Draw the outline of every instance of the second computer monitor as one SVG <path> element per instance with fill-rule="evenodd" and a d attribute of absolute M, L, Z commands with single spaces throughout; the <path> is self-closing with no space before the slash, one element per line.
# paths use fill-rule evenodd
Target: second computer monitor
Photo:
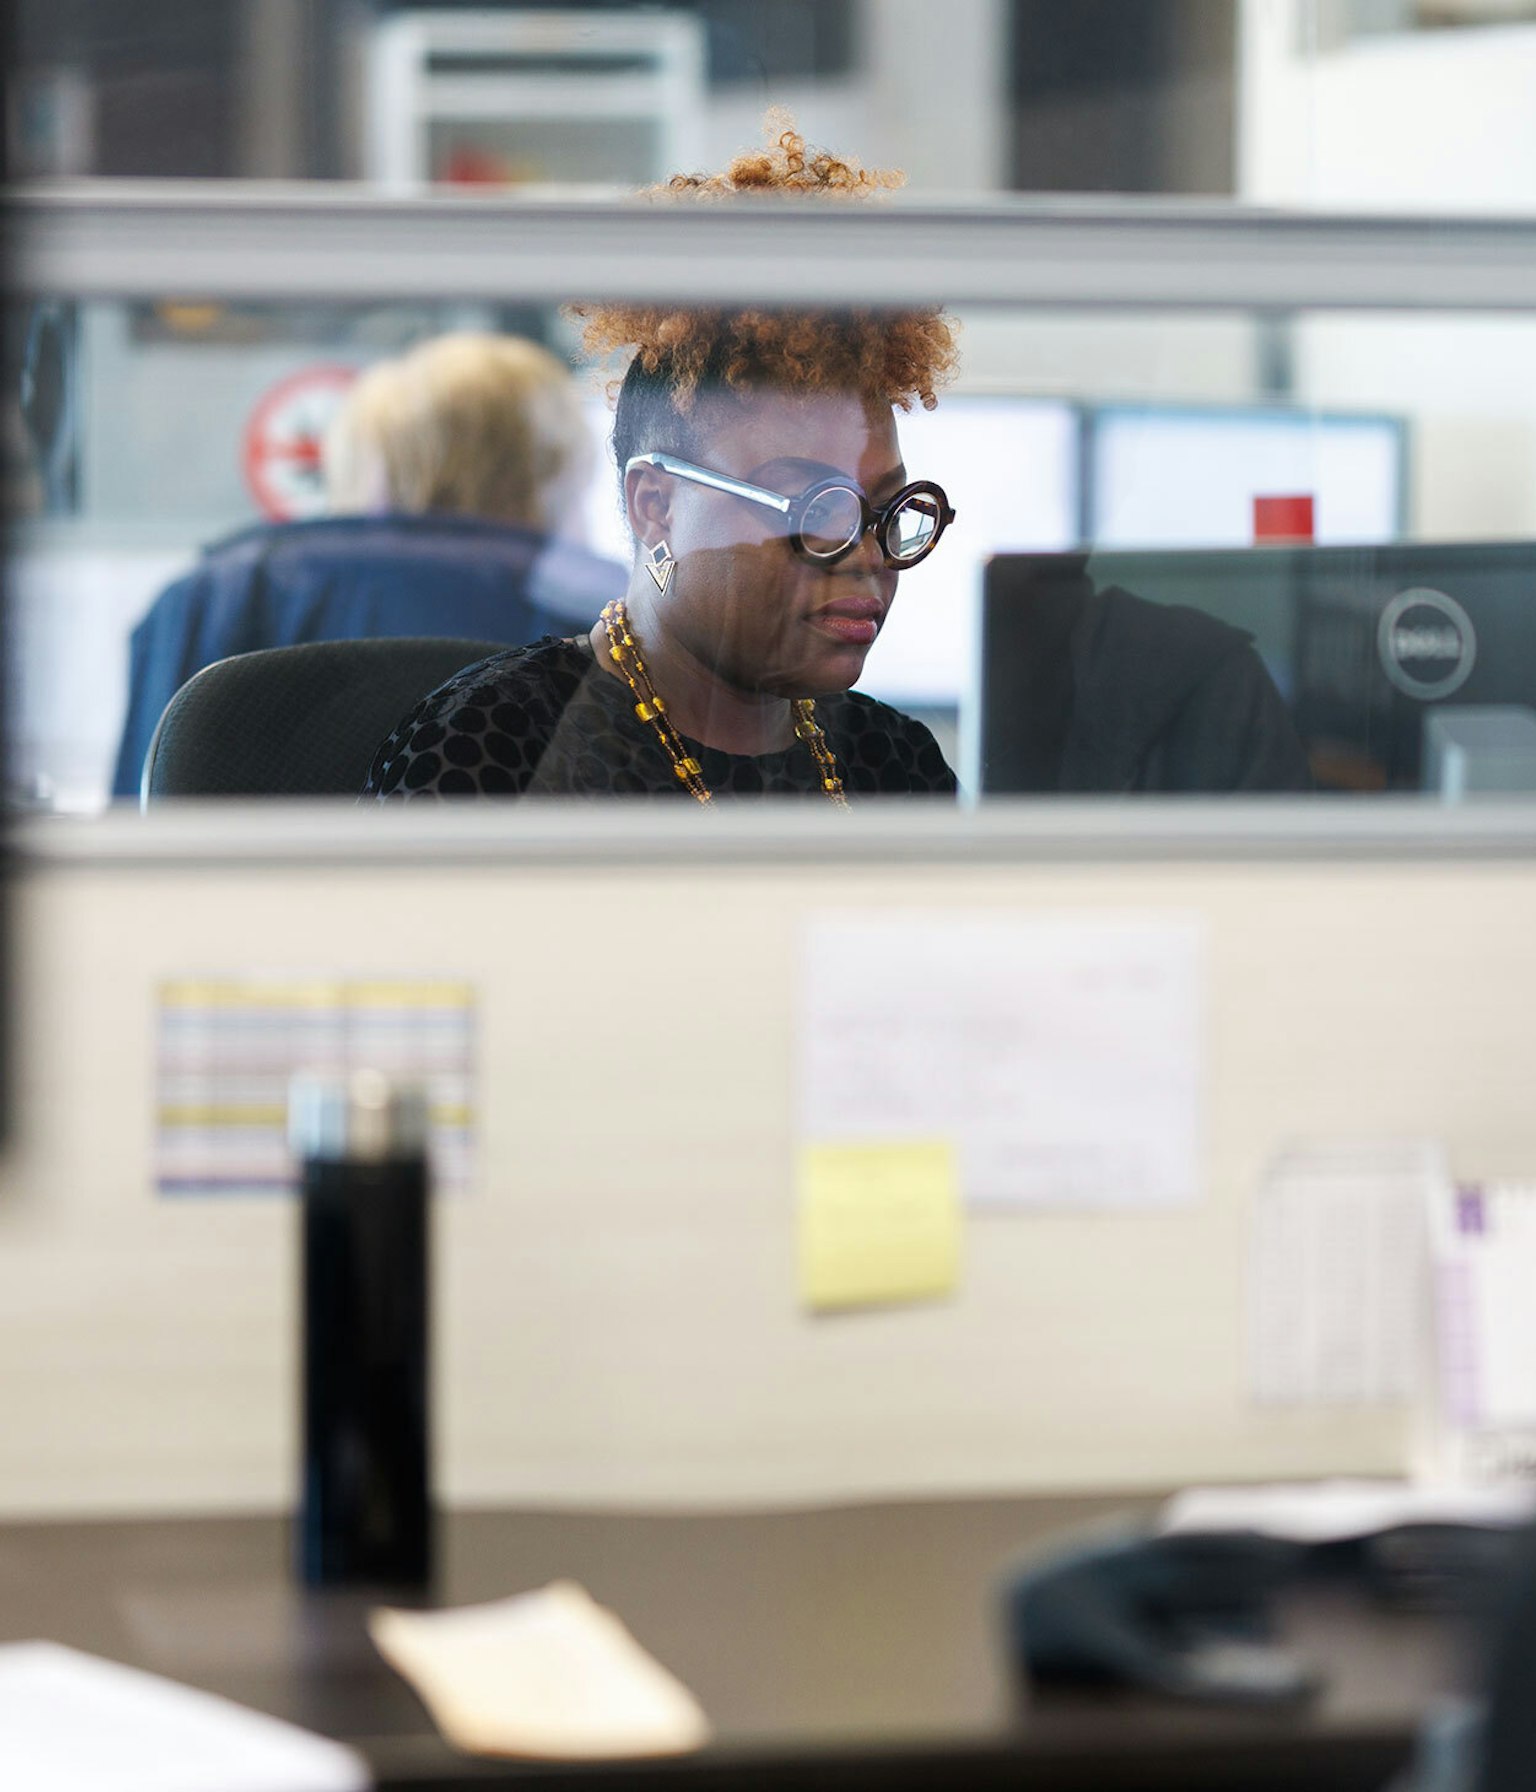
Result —
<path fill-rule="evenodd" d="M 1285 703 L 1322 790 L 1416 790 L 1426 785 L 1425 721 L 1444 706 L 1536 710 L 1536 543 L 1455 543 L 1363 548 L 1279 548 L 999 556 L 988 565 L 983 608 L 979 783 L 984 792 L 1017 793 L 1059 790 L 1057 740 L 1073 721 L 1073 666 L 1081 667 L 1081 643 L 1071 635 L 1088 594 L 1119 589 L 1156 605 L 1183 605 L 1246 632 Z"/>
<path fill-rule="evenodd" d="M 1314 538 L 1322 545 L 1393 541 L 1403 534 L 1408 443 L 1404 419 L 1382 415 L 1319 412 L 1274 406 L 1124 405 L 1097 406 L 1086 414 L 1084 539 L 1101 548 L 1241 547 L 1254 540 L 1256 500 L 1304 496 L 1312 501 Z"/>

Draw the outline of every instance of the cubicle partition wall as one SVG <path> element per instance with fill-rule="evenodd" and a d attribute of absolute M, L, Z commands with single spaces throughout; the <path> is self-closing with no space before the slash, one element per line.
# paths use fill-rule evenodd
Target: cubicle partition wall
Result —
<path fill-rule="evenodd" d="M 1249 1350 L 1252 1204 L 1267 1168 L 1287 1145 L 1344 1139 L 1438 1138 L 1461 1178 L 1527 1174 L 1536 1151 L 1527 1031 L 1536 996 L 1536 823 L 1522 810 L 1438 814 L 1384 807 L 1368 832 L 1315 813 L 1196 806 L 1171 816 L 1071 809 L 887 818 L 608 815 L 546 813 L 512 832 L 494 815 L 181 814 L 27 833 L 19 898 L 19 1121 L 0 1185 L 0 1293 L 9 1341 L 0 1370 L 0 1510 L 32 1513 L 283 1508 L 295 1491 L 297 1242 L 292 1199 L 266 1188 L 184 1188 L 166 1169 L 167 1002 L 190 983 L 230 977 L 468 984 L 474 1015 L 471 1173 L 437 1198 L 435 1417 L 443 1493 L 449 1505 L 751 1506 L 958 1491 L 1150 1489 L 1194 1481 L 1402 1471 L 1415 1423 L 1402 1405 L 1256 1405 Z M 1186 1202 L 1134 1211 L 1057 1204 L 965 1211 L 958 1290 L 939 1301 L 833 1314 L 807 1312 L 797 1268 L 798 1065 L 808 1048 L 807 939 L 825 916 L 876 924 L 918 913 L 959 935 L 1002 922 L 1166 923 L 1195 930 L 1201 953 L 1197 1173 Z"/>

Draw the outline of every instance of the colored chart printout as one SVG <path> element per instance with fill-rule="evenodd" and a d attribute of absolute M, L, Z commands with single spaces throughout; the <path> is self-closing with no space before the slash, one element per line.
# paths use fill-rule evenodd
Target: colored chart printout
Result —
<path fill-rule="evenodd" d="M 298 1171 L 286 1141 L 289 1082 L 297 1072 L 344 1074 L 367 1068 L 427 1088 L 430 1104 L 430 1159 L 437 1188 L 466 1185 L 472 1172 L 475 999 L 471 984 L 450 980 L 348 980 L 238 978 L 181 979 L 161 984 L 158 992 L 155 1178 L 158 1193 L 169 1196 L 216 1196 L 281 1193 L 294 1189 Z"/>

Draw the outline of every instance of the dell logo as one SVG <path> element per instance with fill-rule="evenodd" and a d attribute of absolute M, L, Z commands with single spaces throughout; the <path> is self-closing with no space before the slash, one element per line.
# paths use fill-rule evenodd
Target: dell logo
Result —
<path fill-rule="evenodd" d="M 1378 653 L 1387 678 L 1402 693 L 1427 702 L 1441 699 L 1460 689 L 1472 671 L 1476 656 L 1476 636 L 1469 616 L 1458 602 L 1442 592 L 1428 588 L 1413 588 L 1399 593 L 1384 607 L 1377 630 Z"/>

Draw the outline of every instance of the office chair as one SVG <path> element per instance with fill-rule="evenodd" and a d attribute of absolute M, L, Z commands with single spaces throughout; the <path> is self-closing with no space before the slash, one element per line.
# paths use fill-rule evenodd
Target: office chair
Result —
<path fill-rule="evenodd" d="M 506 649 L 506 643 L 463 639 L 385 638 L 316 642 L 239 654 L 205 667 L 178 690 L 162 714 L 146 755 L 140 785 L 141 808 L 164 798 L 359 795 L 378 746 L 419 699 L 462 668 Z"/>
<path fill-rule="evenodd" d="M 1487 1682 L 1487 1716 L 1479 1771 L 1469 1782 L 1476 1792 L 1527 1792 L 1536 1782 L 1536 1527 L 1525 1533 L 1507 1579 L 1494 1631 Z"/>

